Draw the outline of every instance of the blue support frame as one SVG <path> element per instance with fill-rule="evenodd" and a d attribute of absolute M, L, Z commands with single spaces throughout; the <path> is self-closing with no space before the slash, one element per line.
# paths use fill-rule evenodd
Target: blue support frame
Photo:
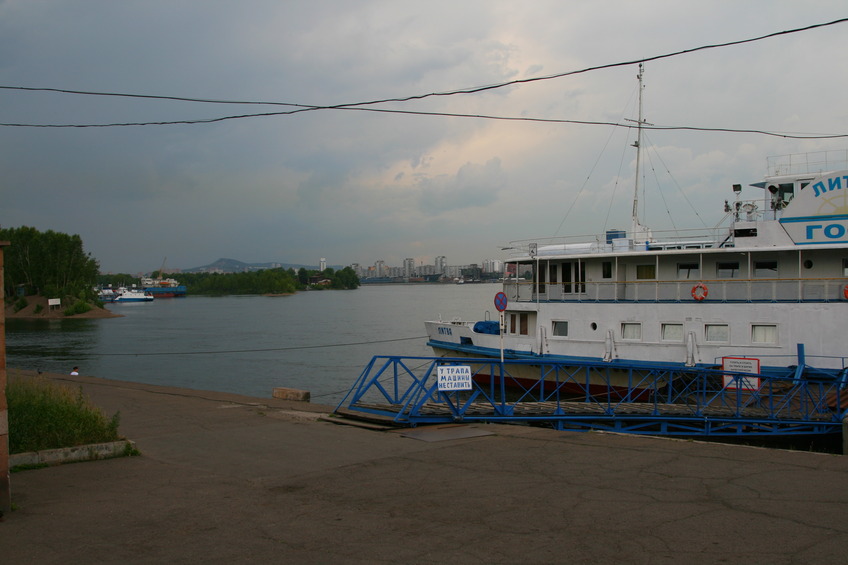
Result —
<path fill-rule="evenodd" d="M 848 398 L 845 370 L 835 376 L 788 366 L 785 375 L 758 375 L 713 369 L 659 366 L 575 361 L 564 364 L 530 360 L 507 360 L 431 357 L 374 356 L 336 409 L 389 419 L 401 426 L 453 422 L 529 422 L 549 424 L 557 429 L 581 431 L 600 430 L 634 434 L 681 436 L 766 436 L 840 433 Z M 452 365 L 471 366 L 473 378 L 471 390 L 445 392 L 438 390 L 437 368 Z M 753 390 L 749 385 L 753 377 L 760 385 Z"/>

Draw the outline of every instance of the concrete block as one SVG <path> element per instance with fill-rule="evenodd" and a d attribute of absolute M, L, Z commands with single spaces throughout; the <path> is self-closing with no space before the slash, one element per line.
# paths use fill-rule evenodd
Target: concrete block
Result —
<path fill-rule="evenodd" d="M 14 467 L 24 465 L 29 466 L 33 466 L 39 464 L 39 456 L 37 452 L 28 452 L 15 454 L 10 455 L 10 467 Z"/>
<path fill-rule="evenodd" d="M 25 465 L 36 465 L 40 464 L 55 465 L 64 463 L 113 458 L 123 455 L 128 447 L 133 448 L 135 443 L 130 440 L 121 440 L 121 441 L 87 445 L 75 447 L 16 454 L 10 455 L 10 467 Z"/>
<path fill-rule="evenodd" d="M 302 401 L 309 402 L 311 396 L 309 391 L 281 387 L 273 388 L 273 397 L 279 399 L 295 401 Z"/>

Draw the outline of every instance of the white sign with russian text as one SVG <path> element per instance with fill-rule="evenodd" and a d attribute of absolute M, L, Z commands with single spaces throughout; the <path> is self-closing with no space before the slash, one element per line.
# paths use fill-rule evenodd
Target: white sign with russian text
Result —
<path fill-rule="evenodd" d="M 746 358 L 722 357 L 722 369 L 729 371 L 758 374 L 760 370 L 760 360 L 755 358 Z M 724 375 L 724 387 L 730 390 L 759 390 L 761 383 L 761 378 L 744 376 L 736 377 L 729 375 Z"/>
<path fill-rule="evenodd" d="M 438 366 L 438 391 L 445 391 L 472 390 L 472 376 L 470 366 Z"/>

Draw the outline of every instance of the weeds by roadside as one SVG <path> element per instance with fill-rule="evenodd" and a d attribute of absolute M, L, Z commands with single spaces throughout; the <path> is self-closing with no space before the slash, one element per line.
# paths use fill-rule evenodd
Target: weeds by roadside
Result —
<path fill-rule="evenodd" d="M 11 454 L 115 441 L 119 439 L 118 429 L 120 417 L 119 412 L 108 418 L 83 394 L 82 389 L 76 390 L 50 382 L 42 378 L 10 378 L 7 388 L 9 431 L 9 450 Z"/>

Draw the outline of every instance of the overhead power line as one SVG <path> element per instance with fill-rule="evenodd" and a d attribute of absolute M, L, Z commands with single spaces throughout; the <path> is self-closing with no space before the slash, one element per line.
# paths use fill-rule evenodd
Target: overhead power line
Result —
<path fill-rule="evenodd" d="M 337 347 L 343 347 L 367 345 L 371 345 L 377 343 L 386 343 L 415 340 L 420 340 L 428 336 L 415 336 L 413 337 L 397 338 L 381 340 L 329 344 L 309 345 L 251 349 L 243 349 L 227 350 L 219 349 L 200 351 L 156 352 L 119 352 L 91 353 L 86 355 L 103 357 L 110 356 L 131 356 L 135 357 L 152 356 L 199 355 L 209 355 L 243 353 L 274 352 L 289 351 L 297 351 L 311 349 L 323 349 Z"/>
<path fill-rule="evenodd" d="M 478 93 L 510 86 L 567 77 L 594 71 L 631 65 L 679 56 L 705 50 L 735 46 L 848 22 L 848 17 L 746 39 L 707 45 L 634 60 L 612 63 L 538 77 L 534 77 L 481 86 L 395 98 L 330 105 L 311 105 L 283 102 L 225 100 L 161 95 L 153 95 L 15 86 L 0 86 L 4 90 L 36 91 L 69 94 L 181 101 L 197 103 L 288 106 L 295 109 L 285 111 L 241 114 L 211 118 L 159 121 L 106 123 L 102 124 L 56 124 L 0 123 L 4 127 L 52 128 L 89 128 L 205 124 L 245 118 L 281 116 L 320 110 L 353 110 L 400 114 L 551 123 L 566 123 L 588 125 L 601 125 L 632 128 L 634 125 L 611 122 L 587 121 L 561 119 L 535 118 L 402 110 L 364 107 L 383 104 L 415 101 L 433 97 L 439 97 Z M 745 129 L 709 128 L 686 126 L 643 126 L 643 129 L 703 131 L 715 132 L 750 133 L 797 139 L 819 139 L 848 137 L 848 134 L 808 134 Z"/>

